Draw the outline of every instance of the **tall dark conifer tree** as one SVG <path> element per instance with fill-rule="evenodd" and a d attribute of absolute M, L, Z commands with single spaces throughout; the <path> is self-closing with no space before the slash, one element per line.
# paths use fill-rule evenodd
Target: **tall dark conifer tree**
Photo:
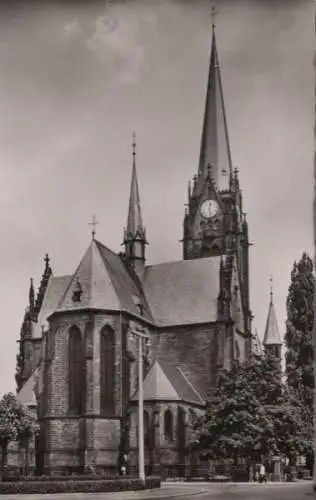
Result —
<path fill-rule="evenodd" d="M 304 252 L 299 263 L 295 262 L 291 274 L 291 281 L 287 301 L 287 315 L 285 341 L 287 350 L 285 357 L 286 363 L 286 373 L 288 386 L 294 390 L 301 401 L 305 410 L 306 425 L 311 428 L 313 411 L 313 392 L 314 386 L 312 337 L 314 316 L 313 303 L 315 279 L 313 273 L 313 263 L 310 257 Z M 311 466 L 311 457 L 309 457 L 307 466 Z"/>

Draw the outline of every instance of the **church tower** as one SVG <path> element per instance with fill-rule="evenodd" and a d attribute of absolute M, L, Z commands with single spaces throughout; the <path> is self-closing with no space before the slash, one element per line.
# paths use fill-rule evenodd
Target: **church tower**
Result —
<path fill-rule="evenodd" d="M 125 247 L 125 258 L 135 271 L 141 280 L 145 265 L 145 248 L 147 244 L 145 229 L 143 225 L 141 211 L 139 191 L 136 168 L 136 150 L 135 133 L 133 136 L 133 155 L 132 176 L 131 180 L 129 204 L 127 221 L 127 225 L 124 231 L 124 238 L 123 243 Z"/>
<path fill-rule="evenodd" d="M 185 212 L 183 227 L 183 260 L 217 256 L 227 256 L 229 260 L 234 257 L 237 264 L 246 329 L 251 330 L 251 316 L 249 301 L 249 268 L 248 255 L 249 251 L 248 224 L 243 209 L 242 194 L 239 183 L 238 169 L 232 167 L 232 163 L 219 60 L 216 43 L 215 28 L 213 23 L 212 32 L 212 43 L 206 97 L 200 152 L 198 170 L 193 180 L 193 184 L 189 183 L 187 204 Z"/>
<path fill-rule="evenodd" d="M 263 344 L 266 354 L 268 355 L 275 356 L 281 365 L 282 347 L 282 343 L 278 327 L 274 302 L 273 297 L 272 281 L 271 283 L 270 300 L 269 307 L 264 335 Z"/>

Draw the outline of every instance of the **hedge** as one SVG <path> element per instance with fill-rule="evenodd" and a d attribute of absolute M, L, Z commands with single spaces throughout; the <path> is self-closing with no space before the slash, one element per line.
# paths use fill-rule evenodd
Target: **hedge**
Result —
<path fill-rule="evenodd" d="M 74 480 L 69 477 L 62 480 L 38 480 L 32 480 L 13 482 L 0 482 L 0 494 L 30 494 L 61 493 L 78 492 L 82 493 L 95 492 L 111 492 L 128 491 L 158 488 L 161 486 L 161 479 L 158 477 L 147 477 L 144 485 L 141 480 L 134 478 L 128 478 L 112 480 L 98 479 L 96 478 L 87 480 L 85 476 L 80 480 Z"/>
<path fill-rule="evenodd" d="M 90 475 L 67 474 L 69 475 L 60 475 L 44 476 L 46 475 L 38 476 L 34 476 L 30 475 L 26 476 L 22 476 L 18 475 L 14 476 L 6 476 L 3 478 L 3 482 L 26 482 L 24 481 L 33 482 L 43 481 L 47 482 L 66 481 L 72 480 L 70 481 L 85 481 L 106 480 L 117 481 L 123 479 L 121 476 L 105 476 L 101 474 L 100 475 L 94 474 L 95 475 L 88 474 Z M 135 479 L 135 475 L 132 478 L 128 477 L 124 479 Z"/>

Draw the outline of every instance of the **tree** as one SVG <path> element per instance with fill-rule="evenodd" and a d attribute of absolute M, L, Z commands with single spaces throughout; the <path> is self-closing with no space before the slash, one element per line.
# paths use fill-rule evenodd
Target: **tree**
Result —
<path fill-rule="evenodd" d="M 282 395 L 277 405 L 266 405 L 266 411 L 274 423 L 274 435 L 277 449 L 279 454 L 288 458 L 291 465 L 295 465 L 297 456 L 310 453 L 312 449 L 312 442 L 310 438 L 311 434 L 311 429 L 305 425 L 304 410 L 300 401 L 296 398 L 294 393 L 290 393 L 284 384 Z"/>
<path fill-rule="evenodd" d="M 275 455 L 285 455 L 293 462 L 297 454 L 308 448 L 308 438 L 303 415 L 301 402 L 290 392 L 282 381 L 280 369 L 276 359 L 271 356 L 267 356 L 257 360 L 252 360 L 239 366 L 234 366 L 231 371 L 223 371 L 219 384 L 214 396 L 208 405 L 205 415 L 196 421 L 197 440 L 193 446 L 209 457 L 233 458 L 236 462 L 238 456 L 247 458 L 251 464 L 256 460 L 268 459 Z"/>
<path fill-rule="evenodd" d="M 9 393 L 3 397 L 0 401 L 0 435 L 1 457 L 1 474 L 3 474 L 3 470 L 6 463 L 7 449 L 9 442 L 17 438 L 17 427 L 16 423 L 14 407 L 15 407 L 16 399 L 13 394 Z"/>
<path fill-rule="evenodd" d="M 8 443 L 15 440 L 24 446 L 26 457 L 25 466 L 27 471 L 28 463 L 28 449 L 29 439 L 38 432 L 38 425 L 35 418 L 28 409 L 21 405 L 14 394 L 10 393 L 4 395 L 0 401 L 0 435 L 1 457 L 1 472 L 3 475 L 3 470 L 6 463 Z"/>
<path fill-rule="evenodd" d="M 287 300 L 287 315 L 285 341 L 287 350 L 285 357 L 286 363 L 286 373 L 288 386 L 295 391 L 302 404 L 302 409 L 306 427 L 311 430 L 313 418 L 313 394 L 314 386 L 312 337 L 314 316 L 313 304 L 314 294 L 315 279 L 313 275 L 313 264 L 311 258 L 305 253 L 303 253 L 301 260 L 294 263 L 291 275 L 291 280 Z M 308 467 L 311 468 L 312 454 L 312 449 L 308 456 Z M 307 440 L 312 440 L 310 436 Z"/>
<path fill-rule="evenodd" d="M 220 381 L 214 397 L 208 404 L 205 416 L 198 420 L 195 427 L 198 433 L 197 448 L 204 452 L 210 457 L 232 458 L 236 462 L 239 455 L 252 461 L 263 455 L 267 455 L 276 451 L 273 422 L 266 413 L 263 405 L 260 401 L 253 374 L 258 368 L 254 362 L 234 367 L 230 371 L 224 370 L 221 375 Z"/>
<path fill-rule="evenodd" d="M 39 430 L 39 425 L 36 420 L 36 419 L 28 409 L 22 406 L 18 407 L 17 432 L 17 441 L 20 443 L 24 450 L 24 474 L 27 475 L 29 466 L 29 445 L 30 439 L 34 436 L 38 434 Z"/>

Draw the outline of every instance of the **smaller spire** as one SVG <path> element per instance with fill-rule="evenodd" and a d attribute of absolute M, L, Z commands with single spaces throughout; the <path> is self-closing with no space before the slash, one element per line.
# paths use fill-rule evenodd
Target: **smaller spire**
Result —
<path fill-rule="evenodd" d="M 278 327 L 275 307 L 273 299 L 273 280 L 271 275 L 270 280 L 270 300 L 267 318 L 264 336 L 263 345 L 266 346 L 281 346 L 282 343 Z"/>
<path fill-rule="evenodd" d="M 133 158 L 131 183 L 130 188 L 130 193 L 127 223 L 126 229 L 124 231 L 125 256 L 129 262 L 136 271 L 140 277 L 143 275 L 145 260 L 145 246 L 147 245 L 145 229 L 143 226 L 141 211 L 139 191 L 136 168 L 136 138 L 135 133 L 133 133 L 132 154 Z"/>
<path fill-rule="evenodd" d="M 126 230 L 128 235 L 135 237 L 138 233 L 143 234 L 143 228 L 142 217 L 141 213 L 140 200 L 137 176 L 136 167 L 136 136 L 134 131 L 133 135 L 132 152 L 133 159 L 132 174 L 130 193 L 129 208 L 128 213 L 127 226 Z"/>

